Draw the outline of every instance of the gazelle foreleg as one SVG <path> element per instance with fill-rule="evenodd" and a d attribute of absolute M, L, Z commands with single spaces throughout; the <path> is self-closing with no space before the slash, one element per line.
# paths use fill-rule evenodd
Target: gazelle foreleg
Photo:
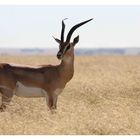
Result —
<path fill-rule="evenodd" d="M 57 101 L 58 95 L 55 95 L 54 93 L 53 98 L 53 107 L 51 108 L 56 109 L 57 109 Z"/>
<path fill-rule="evenodd" d="M 48 94 L 50 95 L 46 95 L 46 102 L 49 109 L 50 110 L 56 109 L 57 107 L 57 100 L 58 96 L 54 94 Z"/>
<path fill-rule="evenodd" d="M 13 91 L 10 89 L 9 89 L 4 88 L 0 89 L 0 91 L 2 95 L 2 103 L 0 107 L 0 112 L 3 112 L 6 108 L 8 104 L 9 106 L 9 104 L 11 100 L 13 95 Z"/>

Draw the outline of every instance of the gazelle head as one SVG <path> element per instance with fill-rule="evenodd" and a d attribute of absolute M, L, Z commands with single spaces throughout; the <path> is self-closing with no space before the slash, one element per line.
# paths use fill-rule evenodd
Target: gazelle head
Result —
<path fill-rule="evenodd" d="M 83 25 L 92 20 L 92 19 L 87 20 L 78 24 L 77 24 L 71 28 L 67 36 L 66 41 L 64 41 L 64 35 L 65 27 L 64 20 L 66 19 L 62 20 L 62 27 L 61 34 L 61 38 L 60 40 L 56 38 L 54 38 L 57 43 L 59 43 L 59 50 L 57 54 L 57 58 L 59 59 L 63 59 L 64 56 L 72 51 L 74 47 L 79 41 L 79 35 L 73 39 L 73 42 L 70 42 L 71 37 L 74 31 L 79 27 Z"/>

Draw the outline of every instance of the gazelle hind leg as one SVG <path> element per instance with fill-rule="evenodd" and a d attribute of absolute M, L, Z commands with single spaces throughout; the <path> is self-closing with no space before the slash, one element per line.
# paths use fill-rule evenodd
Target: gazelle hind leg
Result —
<path fill-rule="evenodd" d="M 1 89 L 0 92 L 1 90 L 2 98 L 2 102 L 0 108 L 0 112 L 6 111 L 5 110 L 7 106 L 7 104 L 8 106 L 12 98 L 13 94 L 12 90 L 6 89 Z"/>

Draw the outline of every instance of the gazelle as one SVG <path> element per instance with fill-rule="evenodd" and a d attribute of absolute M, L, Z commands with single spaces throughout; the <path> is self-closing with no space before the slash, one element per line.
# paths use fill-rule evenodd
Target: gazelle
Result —
<path fill-rule="evenodd" d="M 79 36 L 75 37 L 73 41 L 74 42 L 70 42 L 71 37 L 74 31 L 79 27 L 83 25 L 92 20 L 93 19 L 89 19 L 76 25 L 71 28 L 67 36 L 66 41 L 64 41 L 64 35 L 65 27 L 64 20 L 62 20 L 61 40 L 54 38 L 59 44 L 59 50 L 57 54 L 57 58 L 61 60 L 60 64 L 55 66 L 51 65 L 33 67 L 27 66 L 16 65 L 5 63 L 1 63 L 0 66 L 0 91 L 2 95 L 2 103 L 0 107 L 0 110 L 3 111 L 7 108 L 6 107 L 10 102 L 14 94 L 15 95 L 22 97 L 45 97 L 46 99 L 47 104 L 50 110 L 52 109 L 56 109 L 57 100 L 58 96 L 63 90 L 67 83 L 72 79 L 74 72 L 74 46 L 78 43 L 79 39 Z"/>

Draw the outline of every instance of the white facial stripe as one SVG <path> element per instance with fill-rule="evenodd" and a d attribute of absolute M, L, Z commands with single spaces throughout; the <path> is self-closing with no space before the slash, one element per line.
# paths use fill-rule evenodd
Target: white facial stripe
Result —
<path fill-rule="evenodd" d="M 66 52 L 67 48 L 69 45 L 70 44 L 67 44 L 64 49 L 63 52 L 63 54 Z"/>

